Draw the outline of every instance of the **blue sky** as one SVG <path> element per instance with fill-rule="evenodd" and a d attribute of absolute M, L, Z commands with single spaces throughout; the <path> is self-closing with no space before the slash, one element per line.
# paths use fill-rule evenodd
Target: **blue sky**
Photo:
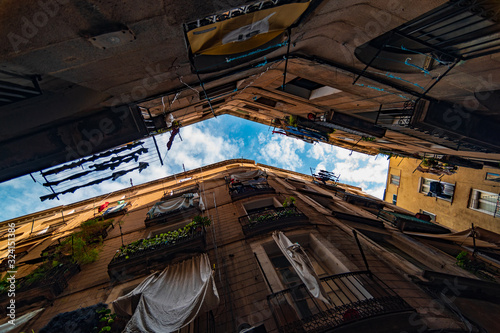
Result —
<path fill-rule="evenodd" d="M 246 158 L 261 163 L 310 175 L 310 168 L 332 171 L 340 175 L 340 182 L 358 186 L 370 194 L 382 198 L 387 174 L 388 160 L 383 156 L 369 156 L 338 147 L 320 143 L 312 144 L 277 134 L 272 134 L 272 128 L 267 126 L 227 115 L 223 115 L 197 124 L 181 128 L 182 141 L 176 137 L 171 150 L 167 153 L 166 144 L 171 133 L 166 133 L 157 137 L 164 164 L 162 167 L 152 142 L 148 140 L 144 146 L 150 148 L 147 156 L 142 155 L 139 161 L 147 161 L 151 165 L 140 174 L 136 171 L 114 181 L 108 181 L 92 187 L 83 188 L 75 192 L 60 196 L 60 200 L 49 200 L 41 203 L 40 196 L 50 194 L 50 190 L 42 185 L 43 179 L 39 173 L 33 175 L 37 181 L 37 184 L 28 176 L 20 177 L 0 184 L 0 221 L 6 220 L 34 212 L 87 199 L 94 196 L 118 190 L 130 186 L 130 177 L 135 185 L 183 171 L 183 164 L 187 171 L 209 164 L 232 158 Z"/>

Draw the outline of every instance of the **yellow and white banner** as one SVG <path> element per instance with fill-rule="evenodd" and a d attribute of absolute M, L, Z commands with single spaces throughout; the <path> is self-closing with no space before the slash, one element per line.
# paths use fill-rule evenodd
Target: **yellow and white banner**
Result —
<path fill-rule="evenodd" d="M 191 49 L 192 55 L 226 55 L 247 52 L 269 42 L 280 35 L 300 17 L 306 10 L 310 4 L 310 1 L 304 2 L 291 3 L 262 10 L 235 17 L 191 30 L 187 32 L 187 36 Z"/>

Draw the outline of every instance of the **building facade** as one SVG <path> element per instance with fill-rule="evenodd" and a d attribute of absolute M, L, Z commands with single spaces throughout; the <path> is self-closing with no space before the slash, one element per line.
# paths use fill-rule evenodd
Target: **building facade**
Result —
<path fill-rule="evenodd" d="M 149 6 L 137 8 L 135 1 L 125 1 L 122 6 L 100 3 L 82 9 L 78 4 L 54 0 L 41 5 L 34 1 L 28 12 L 18 3 L 1 4 L 3 12 L 10 13 L 1 19 L 0 82 L 0 150 L 5 153 L 0 165 L 0 180 L 3 181 L 100 152 L 125 143 L 226 114 L 274 126 L 276 134 L 300 138 L 309 142 L 325 142 L 372 155 L 380 153 L 421 158 L 428 154 L 439 155 L 446 163 L 477 168 L 495 165 L 500 161 L 498 104 L 500 63 L 498 53 L 499 7 L 496 1 L 424 1 L 418 7 L 411 0 L 383 1 L 277 1 L 206 1 L 201 7 L 196 0 L 180 3 L 152 0 Z M 252 30 L 249 21 L 263 23 L 263 29 Z"/>
<path fill-rule="evenodd" d="M 421 160 L 394 157 L 390 160 L 385 197 L 385 201 L 391 202 L 414 213 L 421 213 L 429 215 L 433 221 L 455 230 L 460 231 L 471 228 L 471 224 L 499 233 L 500 229 L 499 220 L 499 195 L 500 191 L 498 180 L 499 168 L 486 168 L 479 170 L 468 168 L 461 168 L 450 170 L 443 169 L 440 165 L 423 167 Z M 433 195 L 430 183 L 440 183 L 443 187 L 443 195 Z"/>
<path fill-rule="evenodd" d="M 241 159 L 222 162 L 99 197 L 3 222 L 2 254 L 6 258 L 9 249 L 5 238 L 10 224 L 16 225 L 16 278 L 20 279 L 45 262 L 54 260 L 50 250 L 67 244 L 66 255 L 80 261 L 77 268 L 60 270 L 64 265 L 61 255 L 49 278 L 41 277 L 45 287 L 40 291 L 34 283 L 25 291 L 16 291 L 16 317 L 20 323 L 8 332 L 38 331 L 58 314 L 106 302 L 118 315 L 111 327 L 120 331 L 142 312 L 149 313 L 141 322 L 148 323 L 169 316 L 154 309 L 165 308 L 189 298 L 198 282 L 185 286 L 197 276 L 202 276 L 204 295 L 184 304 L 186 316 L 193 320 L 178 332 L 368 332 L 469 332 L 471 327 L 477 331 L 495 329 L 494 317 L 498 312 L 498 275 L 487 281 L 456 265 L 456 258 L 401 232 L 394 223 L 382 218 L 384 213 L 411 216 L 407 210 L 366 195 L 360 188 L 329 181 L 321 182 L 305 175 Z M 84 230 L 88 221 L 102 215 L 110 223 L 97 246 L 98 256 L 86 263 L 87 256 L 95 246 L 88 242 L 78 249 L 75 231 Z M 149 274 L 166 269 L 166 278 L 183 273 L 183 277 L 165 284 L 157 293 L 173 287 L 171 294 L 182 295 L 174 299 L 163 296 L 148 311 L 148 297 L 155 297 L 156 292 L 146 292 L 145 285 L 159 282 Z M 85 331 L 77 322 L 69 320 L 62 327 L 71 327 L 72 332 Z M 142 300 L 124 304 L 115 300 L 129 297 L 132 293 Z M 2 309 L 7 316 L 9 299 L 3 294 Z M 440 230 L 438 225 L 424 225 L 430 233 Z M 31 313 L 35 316 L 25 322 L 21 321 L 22 316 Z M 499 267 L 493 262 L 488 262 L 490 273 Z M 280 246 L 287 239 L 291 241 L 282 251 Z"/>

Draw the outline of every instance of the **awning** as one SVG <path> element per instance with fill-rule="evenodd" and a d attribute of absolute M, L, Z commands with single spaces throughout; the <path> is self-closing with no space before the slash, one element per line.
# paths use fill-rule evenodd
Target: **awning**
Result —
<path fill-rule="evenodd" d="M 200 314 L 215 309 L 219 303 L 219 298 L 215 283 L 213 271 L 210 266 L 210 262 L 207 253 L 166 267 L 162 272 L 153 273 L 128 294 L 118 298 L 113 303 L 113 308 L 118 316 L 131 317 L 123 332 L 128 333 L 151 332 L 172 332 L 178 330 L 192 322 Z"/>
<path fill-rule="evenodd" d="M 326 293 L 321 286 L 319 279 L 309 258 L 301 246 L 297 243 L 293 243 L 280 231 L 275 231 L 272 236 L 275 241 L 287 260 L 289 261 L 302 281 L 313 296 L 328 304 L 330 304 L 327 297 L 325 297 Z"/>
<path fill-rule="evenodd" d="M 408 235 L 430 238 L 436 238 L 444 240 L 451 241 L 467 246 L 473 246 L 474 244 L 472 234 L 472 230 L 470 227 L 469 229 L 459 232 L 447 234 L 433 234 L 410 232 L 404 232 Z M 495 233 L 479 227 L 475 227 L 474 230 L 476 232 L 475 239 L 476 237 L 475 244 L 478 247 L 497 249 L 500 249 L 500 235 Z"/>

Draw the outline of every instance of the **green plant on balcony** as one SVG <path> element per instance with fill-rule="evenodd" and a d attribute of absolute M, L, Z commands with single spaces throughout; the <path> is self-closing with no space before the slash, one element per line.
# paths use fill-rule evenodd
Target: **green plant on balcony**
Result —
<path fill-rule="evenodd" d="M 115 322 L 116 314 L 112 313 L 110 309 L 102 308 L 98 310 L 96 310 L 96 313 L 99 317 L 99 326 L 94 327 L 94 331 L 99 333 L 110 332 L 112 329 L 113 323 Z"/>
<path fill-rule="evenodd" d="M 423 158 L 421 164 L 424 167 L 433 167 L 438 165 L 438 161 L 433 158 Z"/>
<path fill-rule="evenodd" d="M 137 252 L 153 249 L 157 246 L 169 244 L 174 244 L 180 240 L 189 237 L 195 233 L 201 231 L 204 226 L 211 226 L 211 220 L 207 217 L 196 216 L 190 223 L 178 229 L 159 234 L 153 237 L 135 241 L 125 246 L 120 247 L 113 259 L 124 257 L 125 259 L 129 259 L 129 256 Z"/>
<path fill-rule="evenodd" d="M 457 261 L 457 265 L 462 268 L 475 274 L 480 270 L 486 269 L 485 268 L 485 264 L 481 261 L 472 256 L 466 251 L 462 251 L 456 256 Z"/>
<path fill-rule="evenodd" d="M 284 200 L 284 201 L 282 205 L 284 206 L 282 207 L 294 207 L 295 205 L 296 199 L 292 196 L 288 197 Z"/>
<path fill-rule="evenodd" d="M 195 224 L 202 225 L 207 227 L 211 225 L 211 221 L 210 218 L 206 217 L 203 217 L 199 215 L 193 218 L 193 222 L 192 223 L 194 222 Z"/>
<path fill-rule="evenodd" d="M 298 120 L 297 116 L 293 115 L 292 115 L 285 117 L 285 120 L 287 124 L 291 126 L 296 127 L 298 126 Z"/>

